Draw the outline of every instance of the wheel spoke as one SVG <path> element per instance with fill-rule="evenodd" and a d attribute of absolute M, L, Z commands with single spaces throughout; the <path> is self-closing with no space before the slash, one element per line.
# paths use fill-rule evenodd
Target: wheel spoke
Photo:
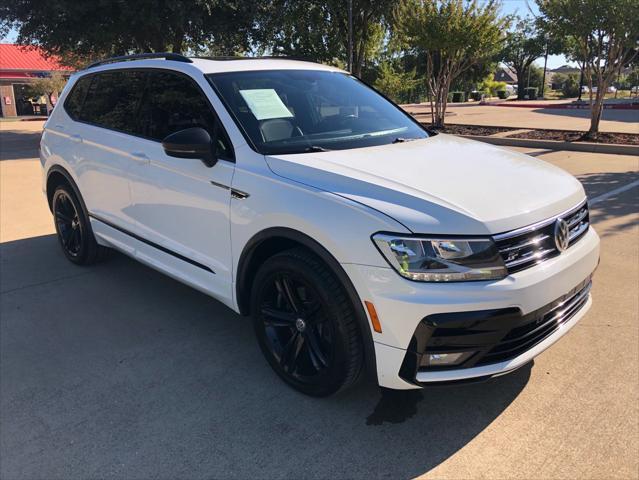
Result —
<path fill-rule="evenodd" d="M 299 311 L 296 300 L 293 295 L 291 287 L 287 277 L 283 276 L 279 279 L 274 282 L 279 293 L 286 301 L 294 312 L 298 313 Z"/>
<path fill-rule="evenodd" d="M 58 210 L 55 214 L 56 218 L 67 224 L 71 224 L 72 220 L 72 218 L 70 217 Z"/>
<path fill-rule="evenodd" d="M 309 352 L 309 355 L 314 366 L 318 370 L 326 367 L 328 363 L 324 354 L 321 350 L 318 338 L 313 330 L 309 329 L 304 334 L 306 342 L 305 343 Z"/>
<path fill-rule="evenodd" d="M 74 232 L 71 228 L 67 228 L 62 232 L 62 236 L 63 244 L 66 249 L 69 249 L 70 243 Z"/>
<path fill-rule="evenodd" d="M 264 317 L 264 323 L 271 326 L 278 327 L 294 327 L 296 317 L 293 313 L 286 312 L 269 307 L 262 307 L 261 312 Z"/>
<path fill-rule="evenodd" d="M 287 343 L 282 351 L 282 354 L 280 358 L 280 365 L 289 373 L 293 373 L 296 361 L 299 354 L 301 334 L 296 331 L 291 337 Z"/>
<path fill-rule="evenodd" d="M 79 227 L 78 229 L 74 229 L 71 236 L 70 247 L 75 253 L 79 249 L 81 241 L 80 232 Z"/>

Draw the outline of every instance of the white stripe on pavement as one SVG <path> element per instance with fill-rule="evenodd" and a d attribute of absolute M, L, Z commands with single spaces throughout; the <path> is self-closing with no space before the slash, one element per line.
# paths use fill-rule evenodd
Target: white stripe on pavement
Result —
<path fill-rule="evenodd" d="M 624 186 L 619 187 L 608 192 L 598 196 L 588 201 L 589 205 L 593 205 L 609 198 L 613 196 L 631 189 L 635 187 L 639 186 L 639 180 L 630 183 Z"/>

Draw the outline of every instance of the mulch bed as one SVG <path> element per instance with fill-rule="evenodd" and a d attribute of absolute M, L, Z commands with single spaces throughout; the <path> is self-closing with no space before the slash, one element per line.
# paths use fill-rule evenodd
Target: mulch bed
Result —
<path fill-rule="evenodd" d="M 444 133 L 458 135 L 470 135 L 489 136 L 498 133 L 512 131 L 517 129 L 505 127 L 482 126 L 460 125 L 451 124 L 447 125 L 443 128 L 432 128 L 425 124 L 424 125 L 428 128 Z"/>
<path fill-rule="evenodd" d="M 574 131 L 539 129 L 530 129 L 529 131 L 508 135 L 508 138 L 537 139 L 542 140 L 550 140 L 572 142 L 588 142 L 610 144 L 639 145 L 639 134 L 621 133 L 613 133 L 605 132 L 599 133 L 597 139 L 583 139 L 584 132 Z M 520 130 L 523 128 L 500 127 L 448 124 L 444 128 L 435 130 L 450 134 L 459 135 L 488 136 L 498 133 Z M 424 123 L 425 127 L 432 128 L 430 126 Z"/>
<path fill-rule="evenodd" d="M 599 133 L 596 139 L 582 139 L 584 132 L 553 130 L 530 130 L 532 131 L 509 135 L 508 138 L 515 138 L 536 139 L 575 142 L 583 141 L 596 143 L 613 144 L 639 145 L 639 134 L 615 133 L 611 133 L 605 132 Z"/>

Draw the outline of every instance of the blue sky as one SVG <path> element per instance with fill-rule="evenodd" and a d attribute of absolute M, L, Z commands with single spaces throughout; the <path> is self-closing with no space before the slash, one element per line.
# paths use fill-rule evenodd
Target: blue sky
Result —
<path fill-rule="evenodd" d="M 502 12 L 505 14 L 517 14 L 521 16 L 534 15 L 538 15 L 538 10 L 534 0 L 502 0 L 503 6 Z M 548 58 L 548 69 L 553 69 L 568 63 L 563 55 L 550 55 Z M 11 31 L 6 37 L 2 38 L 2 42 L 10 42 L 14 41 L 16 37 L 16 31 Z M 539 58 L 536 63 L 540 66 L 543 66 L 543 58 Z"/>

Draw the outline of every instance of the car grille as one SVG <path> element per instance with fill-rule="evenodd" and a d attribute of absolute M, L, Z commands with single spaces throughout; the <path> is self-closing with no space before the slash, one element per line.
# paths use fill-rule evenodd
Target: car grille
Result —
<path fill-rule="evenodd" d="M 514 273 L 526 269 L 555 256 L 560 253 L 555 244 L 554 232 L 556 220 L 561 217 L 568 223 L 569 231 L 569 247 L 583 237 L 589 228 L 589 213 L 588 206 L 586 201 L 577 207 L 561 215 L 546 220 L 533 225 L 494 236 L 497 246 L 509 273 Z"/>
<path fill-rule="evenodd" d="M 542 341 L 556 331 L 565 323 L 571 319 L 587 302 L 592 283 L 588 282 L 585 286 L 577 292 L 556 303 L 545 313 L 537 319 L 513 329 L 496 345 L 478 361 L 477 365 L 497 363 L 513 358 L 528 350 Z"/>

